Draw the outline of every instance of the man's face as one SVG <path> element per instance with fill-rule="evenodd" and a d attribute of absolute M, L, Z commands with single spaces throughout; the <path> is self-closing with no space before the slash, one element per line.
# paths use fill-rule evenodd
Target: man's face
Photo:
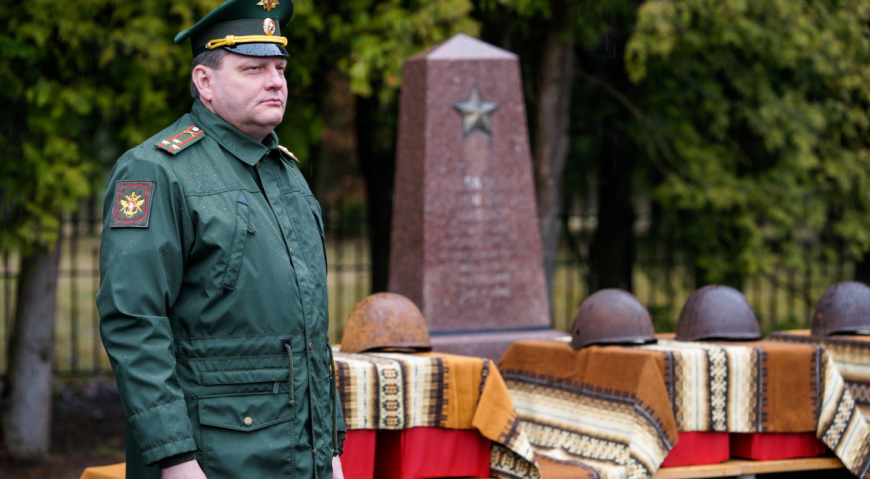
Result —
<path fill-rule="evenodd" d="M 285 109 L 287 96 L 287 85 L 284 73 L 287 62 L 284 57 L 255 57 L 231 53 L 224 57 L 220 69 L 211 70 L 210 92 L 207 96 L 213 112 L 246 134 L 259 141 L 275 128 L 282 120 Z"/>

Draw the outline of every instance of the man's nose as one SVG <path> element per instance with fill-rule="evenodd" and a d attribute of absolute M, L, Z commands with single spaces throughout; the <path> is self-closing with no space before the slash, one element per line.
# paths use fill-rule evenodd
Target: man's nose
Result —
<path fill-rule="evenodd" d="M 284 73 L 283 71 L 278 69 L 276 65 L 270 65 L 267 69 L 267 81 L 266 88 L 278 88 L 282 87 L 285 80 Z"/>

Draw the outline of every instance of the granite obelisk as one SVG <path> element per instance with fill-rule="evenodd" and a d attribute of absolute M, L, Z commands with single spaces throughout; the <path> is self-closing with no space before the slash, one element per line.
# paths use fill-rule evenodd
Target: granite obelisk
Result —
<path fill-rule="evenodd" d="M 518 59 L 516 55 L 460 33 L 437 47 L 409 58 L 404 65 L 396 164 L 389 289 L 414 301 L 426 317 L 434 350 L 498 359 L 511 342 L 521 339 L 552 337 L 565 334 L 549 329 L 551 321 L 543 268 L 530 153 Z"/>

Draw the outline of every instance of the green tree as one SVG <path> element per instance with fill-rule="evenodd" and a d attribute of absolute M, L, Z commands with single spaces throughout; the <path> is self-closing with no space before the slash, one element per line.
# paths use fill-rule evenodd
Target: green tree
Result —
<path fill-rule="evenodd" d="M 646 152 L 636 119 L 637 107 L 631 103 L 640 90 L 629 81 L 621 54 L 633 30 L 637 0 L 611 0 L 589 3 L 560 0 L 507 0 L 496 3 L 482 0 L 475 12 L 482 21 L 483 38 L 518 53 L 521 62 L 533 152 L 538 212 L 547 282 L 552 286 L 560 237 L 567 237 L 576 257 L 590 262 L 589 288 L 593 291 L 605 287 L 632 288 L 631 278 L 634 261 L 634 204 L 644 190 L 634 171 L 643 170 Z M 595 179 L 597 198 L 590 198 L 598 207 L 598 224 L 591 245 L 592 252 L 581 251 L 571 237 L 567 235 L 567 204 L 571 199 L 588 195 L 591 177 Z"/>
<path fill-rule="evenodd" d="M 386 291 L 388 276 L 393 180 L 398 109 L 398 94 L 402 84 L 401 71 L 406 59 L 461 32 L 476 36 L 479 25 L 469 17 L 471 6 L 470 0 L 409 1 L 389 0 L 320 1 L 298 0 L 295 17 L 286 33 L 290 39 L 291 67 L 289 75 L 292 98 L 303 99 L 294 114 L 286 116 L 281 128 L 315 165 L 307 170 L 313 174 L 312 182 L 318 185 L 317 174 L 327 174 L 334 164 L 319 166 L 319 160 L 335 159 L 335 144 L 342 138 L 352 138 L 352 148 L 344 153 L 342 160 L 353 164 L 364 179 L 372 271 L 371 283 L 373 291 Z M 351 98 L 343 111 L 335 111 L 334 101 L 341 96 Z M 343 122 L 335 117 L 349 115 L 352 121 Z M 319 191 L 319 196 L 329 198 L 329 191 Z M 341 188 L 342 184 L 333 181 L 332 188 Z"/>
<path fill-rule="evenodd" d="M 827 245 L 821 257 L 832 258 L 835 246 L 870 269 L 866 254 L 870 237 L 861 220 L 867 208 L 867 61 L 868 57 L 867 6 L 853 1 L 786 2 L 610 0 L 566 6 L 574 9 L 566 25 L 573 25 L 573 32 L 562 32 L 562 39 L 573 37 L 573 85 L 570 96 L 562 92 L 562 102 L 570 102 L 570 146 L 564 174 L 557 176 L 567 189 L 562 201 L 595 191 L 598 217 L 589 252 L 575 251 L 590 262 L 589 290 L 610 287 L 632 289 L 632 274 L 639 249 L 633 231 L 637 204 L 650 205 L 653 238 L 665 238 L 672 247 L 665 253 L 672 259 L 685 253 L 694 266 L 696 283 L 721 282 L 741 287 L 745 277 L 764 273 L 773 278 L 774 263 L 784 257 L 789 268 L 806 269 L 806 244 Z M 544 44 L 555 2 L 544 0 L 508 0 L 495 4 L 481 0 L 474 13 L 482 22 L 483 38 L 521 54 L 533 145 L 557 143 L 540 133 L 540 93 L 545 84 Z M 539 207 L 543 204 L 542 160 L 535 154 Z M 544 218 L 542 213 L 542 236 L 547 237 Z"/>
<path fill-rule="evenodd" d="M 104 173 L 122 152 L 144 140 L 189 109 L 189 46 L 173 44 L 174 35 L 220 4 L 221 0 L 126 2 L 99 0 L 55 3 L 44 0 L 0 5 L 3 30 L 0 34 L 0 77 L 5 87 L 0 94 L 9 114 L 0 118 L 0 145 L 5 153 L 0 165 L 0 251 L 20 251 L 22 264 L 3 406 L 3 430 L 10 453 L 17 457 L 43 456 L 48 450 L 50 381 L 60 222 L 63 214 L 75 210 L 89 194 L 102 195 Z M 379 226 L 372 229 L 373 244 L 382 245 L 378 264 L 387 265 L 397 96 L 403 59 L 459 32 L 474 33 L 477 25 L 466 17 L 470 7 L 466 0 L 427 2 L 325 1 L 296 1 L 296 15 L 284 33 L 290 40 L 290 109 L 277 133 L 303 158 L 303 166 L 316 181 L 316 161 L 329 138 L 324 129 L 338 114 L 328 108 L 337 91 L 353 98 L 355 122 L 359 163 L 368 174 L 370 215 Z M 386 267 L 381 267 L 382 283 L 386 285 Z"/>
<path fill-rule="evenodd" d="M 0 117 L 0 148 L 5 153 L 0 165 L 0 213 L 2 217 L 0 251 L 19 251 L 21 264 L 2 406 L 3 434 L 11 456 L 18 458 L 45 456 L 49 447 L 51 372 L 61 217 L 93 192 L 92 184 L 101 189 L 101 166 L 110 164 L 121 152 L 153 134 L 162 125 L 189 107 L 189 101 L 178 103 L 187 89 L 185 51 L 172 44 L 173 35 L 184 25 L 192 24 L 193 17 L 213 8 L 218 1 L 192 1 L 183 5 L 167 1 L 127 2 L 104 0 L 59 3 L 43 0 L 0 4 L 3 27 L 0 33 L 0 98 L 7 114 Z"/>
<path fill-rule="evenodd" d="M 699 283 L 720 282 L 739 286 L 744 276 L 770 272 L 779 252 L 796 268 L 804 264 L 801 245 L 817 238 L 832 238 L 842 243 L 850 257 L 860 259 L 870 248 L 870 233 L 865 220 L 870 204 L 870 149 L 870 36 L 867 29 L 870 5 L 859 1 L 816 0 L 801 2 L 774 0 L 765 2 L 684 0 L 671 1 L 647 0 L 638 11 L 636 30 L 625 51 L 629 76 L 647 92 L 639 103 L 650 131 L 664 141 L 655 145 L 655 161 L 664 178 L 654 193 L 683 246 L 695 258 Z"/>
<path fill-rule="evenodd" d="M 537 210 L 541 233 L 543 262 L 548 290 L 551 299 L 555 273 L 563 199 L 563 175 L 570 146 L 569 127 L 569 117 L 575 70 L 574 47 L 578 21 L 576 2 L 569 0 L 518 0 L 514 3 L 518 13 L 526 17 L 537 16 L 542 26 L 541 32 L 540 55 L 532 57 L 526 61 L 540 58 L 540 63 L 527 71 L 537 72 L 537 78 L 529 79 L 535 87 L 532 96 L 535 122 L 531 127 L 534 141 L 532 146 Z"/>
<path fill-rule="evenodd" d="M 588 283 L 590 293 L 605 288 L 634 289 L 633 274 L 638 249 L 634 229 L 637 216 L 636 205 L 649 195 L 647 176 L 649 160 L 641 115 L 635 102 L 644 97 L 646 90 L 631 83 L 626 72 L 623 57 L 625 47 L 634 30 L 635 13 L 638 3 L 634 0 L 612 0 L 590 5 L 582 11 L 578 26 L 580 42 L 576 49 L 578 59 L 577 90 L 572 121 L 573 152 L 579 159 L 567 173 L 566 180 L 575 187 L 588 187 L 580 182 L 589 177 L 594 178 L 594 201 L 597 207 L 597 225 L 591 239 L 588 257 L 590 268 Z"/>
<path fill-rule="evenodd" d="M 483 40 L 515 53 L 519 56 L 529 127 L 535 185 L 536 202 L 542 246 L 543 263 L 548 291 L 552 297 L 552 284 L 555 272 L 563 199 L 563 176 L 570 146 L 569 125 L 575 62 L 574 48 L 578 22 L 577 5 L 573 0 L 477 0 L 472 14 L 481 24 L 481 36 Z"/>

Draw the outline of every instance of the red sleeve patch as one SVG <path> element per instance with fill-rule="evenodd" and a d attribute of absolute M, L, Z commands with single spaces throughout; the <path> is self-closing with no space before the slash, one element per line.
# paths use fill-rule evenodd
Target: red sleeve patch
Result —
<path fill-rule="evenodd" d="M 109 224 L 110 228 L 128 227 L 147 228 L 149 223 L 155 180 L 144 180 L 130 181 L 120 180 L 116 182 L 114 205 Z"/>

